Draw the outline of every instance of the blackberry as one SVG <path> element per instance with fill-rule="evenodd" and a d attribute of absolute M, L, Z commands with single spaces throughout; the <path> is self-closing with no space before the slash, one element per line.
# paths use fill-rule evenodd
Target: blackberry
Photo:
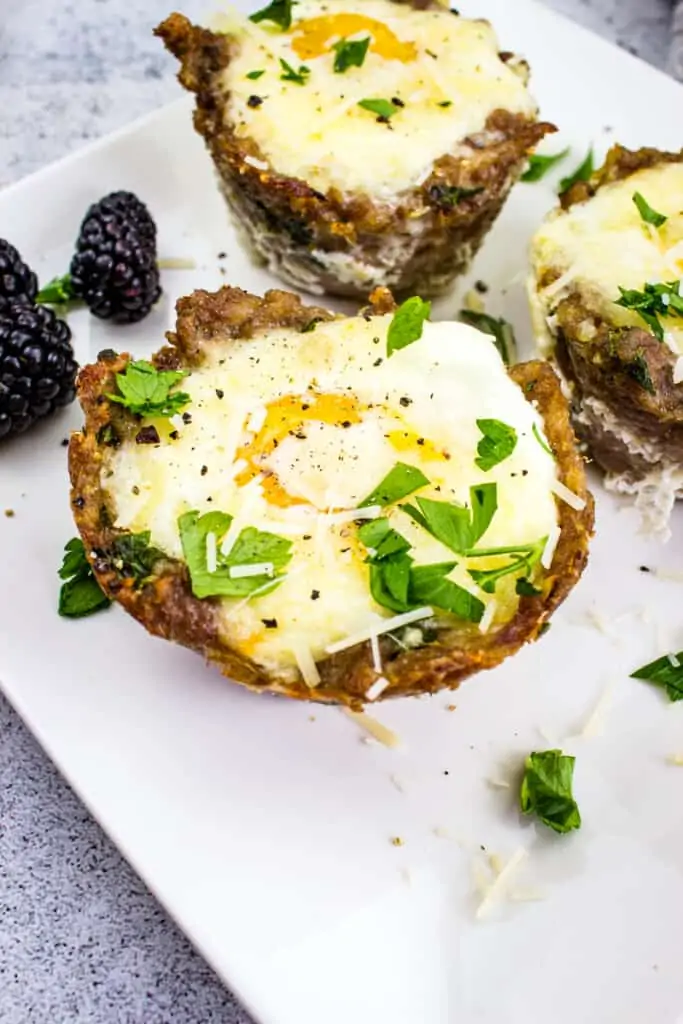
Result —
<path fill-rule="evenodd" d="M 108 195 L 90 207 L 83 221 L 70 269 L 70 285 L 72 294 L 83 299 L 94 315 L 120 323 L 133 323 L 144 318 L 162 294 L 156 260 L 156 226 L 146 206 L 133 193 L 121 191 Z"/>
<path fill-rule="evenodd" d="M 53 311 L 43 306 L 12 303 L 4 310 L 0 310 L 0 439 L 23 432 L 37 420 L 74 401 L 77 368 L 71 343 L 71 331 L 65 322 L 57 318 Z"/>
<path fill-rule="evenodd" d="M 0 239 L 0 313 L 7 309 L 12 302 L 20 302 L 26 304 L 33 304 L 38 290 L 36 274 L 25 264 L 16 248 L 5 240 Z"/>

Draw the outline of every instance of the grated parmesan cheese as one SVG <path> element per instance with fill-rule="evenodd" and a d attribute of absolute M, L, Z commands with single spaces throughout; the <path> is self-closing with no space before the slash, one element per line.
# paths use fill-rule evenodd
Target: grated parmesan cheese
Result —
<path fill-rule="evenodd" d="M 502 789 L 509 789 L 511 786 L 510 782 L 505 780 L 501 778 L 493 777 L 487 777 L 486 780 L 487 784 L 493 788 Z"/>
<path fill-rule="evenodd" d="M 482 633 L 487 633 L 492 625 L 497 609 L 497 604 L 495 600 L 491 600 L 486 607 L 479 624 L 479 631 Z"/>
<path fill-rule="evenodd" d="M 389 618 L 385 618 L 365 629 L 325 647 L 325 653 L 332 655 L 369 640 L 374 636 L 378 636 L 382 634 L 409 624 L 433 616 L 433 609 L 427 606 L 408 612 L 399 614 Z"/>
<path fill-rule="evenodd" d="M 679 356 L 676 360 L 673 368 L 672 375 L 673 383 L 676 384 L 683 382 L 683 356 Z"/>
<path fill-rule="evenodd" d="M 616 679 L 611 679 L 607 684 L 586 721 L 581 731 L 580 736 L 587 738 L 594 737 L 602 734 L 603 730 L 603 722 L 605 714 L 612 701 L 616 683 Z"/>
<path fill-rule="evenodd" d="M 366 697 L 368 701 L 375 701 L 390 685 L 390 681 L 384 677 L 380 676 L 368 689 L 366 692 Z"/>
<path fill-rule="evenodd" d="M 159 269 L 180 270 L 193 270 L 197 268 L 197 264 L 195 260 L 191 258 L 162 258 L 157 260 L 157 265 Z"/>
<path fill-rule="evenodd" d="M 323 514 L 327 525 L 341 525 L 358 520 L 371 520 L 379 517 L 382 513 L 382 508 L 379 506 L 370 506 L 365 508 L 345 510 L 338 513 Z"/>
<path fill-rule="evenodd" d="M 206 555 L 207 571 L 210 573 L 215 573 L 217 569 L 217 540 L 214 532 L 208 532 L 206 539 Z"/>
<path fill-rule="evenodd" d="M 229 576 L 235 579 L 252 577 L 266 574 L 271 577 L 274 575 L 274 566 L 272 562 L 264 562 L 262 563 L 257 563 L 229 566 Z"/>
<path fill-rule="evenodd" d="M 495 901 L 504 894 L 511 877 L 527 855 L 526 848 L 520 847 L 502 867 L 492 885 L 487 888 L 483 899 L 477 909 L 475 915 L 477 919 L 482 919 L 490 910 Z"/>
<path fill-rule="evenodd" d="M 576 511 L 583 511 L 586 506 L 586 501 L 574 492 L 568 488 L 560 481 L 556 480 L 551 485 L 551 491 L 559 498 Z"/>
<path fill-rule="evenodd" d="M 255 168 L 256 169 L 264 171 L 268 170 L 269 164 L 254 157 L 249 155 L 244 157 L 244 163 Z"/>
<path fill-rule="evenodd" d="M 303 680 L 310 689 L 316 688 L 321 683 L 321 678 L 314 658 L 311 649 L 303 643 L 297 643 L 292 646 L 292 653 L 293 653 Z"/>
<path fill-rule="evenodd" d="M 376 673 L 382 674 L 382 667 L 381 656 L 378 637 L 375 635 L 370 638 L 373 667 Z"/>
<path fill-rule="evenodd" d="M 380 743 L 390 748 L 398 748 L 401 744 L 398 735 L 373 717 L 363 712 L 355 712 L 347 708 L 342 708 L 343 712 L 372 737 Z"/>
<path fill-rule="evenodd" d="M 550 569 L 558 542 L 560 538 L 561 532 L 560 527 L 557 525 L 552 528 L 550 532 L 540 560 L 542 566 L 546 569 Z"/>

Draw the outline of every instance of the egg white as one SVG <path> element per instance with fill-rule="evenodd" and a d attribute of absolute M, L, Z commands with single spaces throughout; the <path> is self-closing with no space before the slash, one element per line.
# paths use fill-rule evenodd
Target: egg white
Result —
<path fill-rule="evenodd" d="M 672 163 L 641 170 L 618 182 L 601 187 L 595 196 L 564 211 L 558 209 L 541 225 L 532 242 L 531 257 L 534 280 L 531 289 L 537 329 L 542 337 L 544 330 L 543 321 L 570 292 L 578 291 L 590 304 L 616 325 L 646 326 L 636 312 L 614 304 L 620 296 L 619 287 L 641 291 L 646 283 L 659 283 L 680 280 L 683 275 L 683 163 Z M 651 207 L 669 219 L 659 228 L 644 223 L 632 198 L 639 191 Z M 667 317 L 662 321 L 666 339 L 677 352 L 683 352 L 683 321 Z M 546 269 L 553 269 L 562 276 L 545 290 L 538 287 L 538 278 Z"/>
<path fill-rule="evenodd" d="M 273 673 L 289 671 L 302 644 L 319 659 L 327 646 L 393 613 L 376 605 L 370 594 L 364 548 L 357 542 L 355 523 L 335 524 L 327 514 L 355 508 L 399 461 L 419 467 L 432 483 L 419 493 L 440 500 L 468 502 L 471 485 L 496 481 L 499 509 L 481 542 L 486 547 L 530 543 L 556 529 L 555 462 L 542 448 L 532 430 L 544 431 L 539 413 L 510 379 L 490 338 L 461 323 L 426 323 L 421 340 L 386 357 L 386 337 L 391 315 L 369 319 L 358 317 L 318 324 L 310 334 L 277 329 L 250 340 L 212 339 L 202 366 L 192 370 L 181 386 L 191 397 L 189 424 L 179 424 L 177 440 L 169 439 L 169 424 L 158 423 L 162 439 L 160 446 L 125 444 L 108 456 L 106 485 L 116 513 L 116 526 L 130 531 L 151 530 L 153 543 L 174 557 L 183 558 L 176 520 L 185 510 L 224 511 L 243 524 L 286 536 L 293 542 L 293 556 L 284 581 L 272 593 L 247 600 L 221 599 L 224 638 Z M 329 403 L 356 403 L 355 421 L 285 419 L 279 444 L 258 466 L 263 474 L 274 473 L 288 496 L 302 501 L 291 508 L 271 504 L 259 478 L 244 482 L 238 447 L 255 443 L 269 402 L 314 401 L 317 395 Z M 473 592 L 478 592 L 460 560 L 395 506 L 387 513 L 392 524 L 411 542 L 416 563 L 459 561 L 450 577 Z M 518 442 L 513 455 L 486 473 L 477 468 L 478 418 L 499 419 L 517 429 Z M 497 619 L 511 616 L 516 603 L 506 603 L 497 602 Z M 277 629 L 266 628 L 263 621 L 277 619 Z"/>
<path fill-rule="evenodd" d="M 360 191 L 388 199 L 424 180 L 436 159 L 455 150 L 464 138 L 483 129 L 489 113 L 499 108 L 533 117 L 536 107 L 518 73 L 500 59 L 496 34 L 486 21 L 463 19 L 446 10 L 419 11 L 389 0 L 363 0 L 363 5 L 353 5 L 341 0 L 303 0 L 295 6 L 293 26 L 286 32 L 266 22 L 255 24 L 236 15 L 223 20 L 223 28 L 237 38 L 237 52 L 223 78 L 229 99 L 226 115 L 239 135 L 252 138 L 271 167 L 280 173 L 302 179 L 323 192 L 333 186 L 345 191 Z M 369 50 L 362 67 L 352 67 L 340 74 L 334 71 L 334 51 L 328 46 L 322 54 L 302 60 L 294 47 L 309 19 L 357 12 L 391 30 L 400 42 L 415 44 L 415 59 L 404 61 Z M 404 104 L 387 124 L 378 123 L 376 115 L 357 106 L 360 100 L 397 97 Z M 297 70 L 302 64 L 310 70 L 304 85 L 282 80 L 281 59 Z M 347 38 L 374 38 L 372 29 L 361 28 Z M 255 108 L 248 104 L 254 95 L 263 101 Z M 257 70 L 265 72 L 256 80 L 246 77 Z M 343 36 L 337 32 L 330 36 L 329 44 Z"/>

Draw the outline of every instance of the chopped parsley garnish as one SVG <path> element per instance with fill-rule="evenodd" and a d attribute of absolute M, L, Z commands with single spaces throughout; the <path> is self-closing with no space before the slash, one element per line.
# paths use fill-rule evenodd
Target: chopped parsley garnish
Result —
<path fill-rule="evenodd" d="M 640 192 L 636 191 L 632 197 L 633 201 L 637 208 L 643 221 L 657 228 L 661 227 L 667 220 L 667 216 L 663 215 L 652 208 L 644 197 Z"/>
<path fill-rule="evenodd" d="M 74 291 L 70 272 L 64 275 L 56 277 L 51 280 L 39 290 L 35 300 L 36 303 L 52 305 L 65 305 L 74 302 L 77 298 Z"/>
<path fill-rule="evenodd" d="M 429 187 L 428 193 L 431 200 L 442 209 L 452 209 L 466 199 L 470 198 L 484 191 L 483 186 L 470 187 L 460 186 L 453 186 L 440 183 L 437 183 Z"/>
<path fill-rule="evenodd" d="M 373 598 L 381 606 L 397 612 L 403 612 L 426 605 L 450 612 L 467 621 L 480 622 L 485 607 L 478 598 L 446 577 L 456 566 L 455 562 L 416 566 L 408 552 L 411 546 L 404 537 L 391 527 L 387 519 L 378 519 L 363 525 L 358 532 L 359 539 L 369 549 L 370 587 Z"/>
<path fill-rule="evenodd" d="M 258 80 L 265 72 L 264 68 L 259 70 L 254 70 L 246 74 L 246 78 L 252 80 Z"/>
<path fill-rule="evenodd" d="M 539 444 L 547 454 L 554 458 L 554 454 L 552 450 L 548 444 L 543 437 L 538 428 L 536 422 L 532 426 L 532 434 Z"/>
<path fill-rule="evenodd" d="M 382 480 L 378 486 L 359 504 L 359 508 L 369 507 L 375 505 L 384 506 L 398 501 L 406 497 L 415 491 L 429 484 L 429 480 L 419 468 L 399 462 L 392 469 Z"/>
<path fill-rule="evenodd" d="M 221 544 L 234 518 L 230 514 L 218 511 L 201 514 L 197 511 L 191 511 L 179 516 L 178 523 L 181 543 L 190 574 L 193 594 L 200 599 L 212 596 L 231 597 L 246 597 L 268 593 L 282 582 L 282 573 L 291 559 L 292 542 L 280 536 L 251 527 L 244 528 L 239 534 L 227 555 L 222 554 Z M 273 567 L 273 576 L 264 573 L 233 578 L 230 574 L 231 567 L 251 565 L 261 565 L 269 562 Z M 216 546 L 216 571 L 209 571 L 207 564 L 207 540 L 209 533 L 214 535 Z"/>
<path fill-rule="evenodd" d="M 642 352 L 637 352 L 633 359 L 625 364 L 626 373 L 642 388 L 651 394 L 655 394 L 655 387 L 650 372 L 648 364 Z"/>
<path fill-rule="evenodd" d="M 300 85 L 305 85 L 311 69 L 304 65 L 300 65 L 298 71 L 294 68 L 284 59 L 280 58 L 279 62 L 283 73 L 279 76 L 282 81 L 291 81 Z"/>
<path fill-rule="evenodd" d="M 487 471 L 506 459 L 512 454 L 517 444 L 517 433 L 515 429 L 502 421 L 494 419 L 478 419 L 476 423 L 483 436 L 477 445 L 477 457 L 474 462 L 483 471 Z"/>
<path fill-rule="evenodd" d="M 569 175 L 560 181 L 558 192 L 561 195 L 575 184 L 581 181 L 588 181 L 592 175 L 594 170 L 594 156 L 592 146 L 588 152 L 583 162 Z"/>
<path fill-rule="evenodd" d="M 335 52 L 334 67 L 334 71 L 341 74 L 351 67 L 361 67 L 365 60 L 370 42 L 369 36 L 359 40 L 355 40 L 341 39 L 332 46 Z"/>
<path fill-rule="evenodd" d="M 139 533 L 124 533 L 117 536 L 111 546 L 111 563 L 114 569 L 122 576 L 128 579 L 133 579 L 138 587 L 144 585 L 152 577 L 156 563 L 161 559 L 165 557 L 163 552 L 150 544 L 151 535 L 150 531 L 143 531 Z"/>
<path fill-rule="evenodd" d="M 672 703 L 683 699 L 683 651 L 676 654 L 666 655 L 652 662 L 645 665 L 631 673 L 631 678 L 647 681 L 664 689 Z"/>
<path fill-rule="evenodd" d="M 109 607 L 111 603 L 100 587 L 87 560 L 83 543 L 80 538 L 73 538 L 66 544 L 62 565 L 59 571 L 59 576 L 64 582 L 60 589 L 58 611 L 61 616 L 72 618 L 84 617 Z"/>
<path fill-rule="evenodd" d="M 378 98 L 369 98 L 358 101 L 358 106 L 372 113 L 377 114 L 379 118 L 385 121 L 389 120 L 397 112 L 399 108 L 389 100 Z"/>
<path fill-rule="evenodd" d="M 470 487 L 470 496 L 471 508 L 463 505 L 425 498 L 417 497 L 415 506 L 406 505 L 400 506 L 415 522 L 455 553 L 466 554 L 470 552 L 489 527 L 497 508 L 497 486 L 494 482 Z"/>
<path fill-rule="evenodd" d="M 476 549 L 466 552 L 471 557 L 509 556 L 511 560 L 502 566 L 486 570 L 468 569 L 468 573 L 481 589 L 486 593 L 494 593 L 498 582 L 506 576 L 516 574 L 522 571 L 526 574 L 530 574 L 541 558 L 548 538 L 544 537 L 535 542 L 525 545 L 484 549 Z"/>
<path fill-rule="evenodd" d="M 249 20 L 255 23 L 265 21 L 269 21 L 277 25 L 284 30 L 290 29 L 292 22 L 292 9 L 297 0 L 273 0 L 266 7 L 256 12 L 250 16 Z"/>
<path fill-rule="evenodd" d="M 564 833 L 580 827 L 581 818 L 577 804 L 573 796 L 572 787 L 575 758 L 564 754 L 559 750 L 533 752 L 526 758 L 524 775 L 520 791 L 520 806 L 523 814 L 535 814 L 545 824 L 557 832 Z"/>
<path fill-rule="evenodd" d="M 158 370 L 147 361 L 139 360 L 128 364 L 124 372 L 116 374 L 116 381 L 119 391 L 119 395 L 107 394 L 109 399 L 126 407 L 134 414 L 142 416 L 154 416 L 167 417 L 177 414 L 191 400 L 189 395 L 183 392 L 173 392 L 172 388 L 187 375 L 187 371 Z"/>
<path fill-rule="evenodd" d="M 617 305 L 636 311 L 645 322 L 653 333 L 660 341 L 664 341 L 664 331 L 659 318 L 663 316 L 674 316 L 683 317 L 683 297 L 680 293 L 681 280 L 656 284 L 650 283 L 645 284 L 643 290 L 627 289 L 619 286 L 620 298 L 615 301 Z"/>
<path fill-rule="evenodd" d="M 566 148 L 559 153 L 546 155 L 534 153 L 528 157 L 528 167 L 522 175 L 520 181 L 530 183 L 539 181 L 557 164 L 563 160 L 569 153 L 569 148 Z"/>
<path fill-rule="evenodd" d="M 485 313 L 466 309 L 462 309 L 459 314 L 460 320 L 493 337 L 494 343 L 501 357 L 506 365 L 510 365 L 516 357 L 516 341 L 512 325 L 503 318 L 496 318 Z"/>
<path fill-rule="evenodd" d="M 401 304 L 395 312 L 388 330 L 387 339 L 387 356 L 391 356 L 394 352 L 407 346 L 420 339 L 422 335 L 425 321 L 429 318 L 431 310 L 431 303 L 417 296 L 413 296 Z"/>
<path fill-rule="evenodd" d="M 515 589 L 517 595 L 525 597 L 536 597 L 542 595 L 542 590 L 533 585 L 528 578 L 524 577 L 517 578 Z"/>

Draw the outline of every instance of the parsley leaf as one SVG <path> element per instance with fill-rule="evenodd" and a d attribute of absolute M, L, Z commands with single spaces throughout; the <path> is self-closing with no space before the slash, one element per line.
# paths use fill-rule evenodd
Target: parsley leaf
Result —
<path fill-rule="evenodd" d="M 413 296 L 401 304 L 396 311 L 389 326 L 387 337 L 387 356 L 391 356 L 394 352 L 407 346 L 420 339 L 422 335 L 425 321 L 429 318 L 431 310 L 431 302 L 422 300 L 419 296 Z"/>
<path fill-rule="evenodd" d="M 411 518 L 452 551 L 459 554 L 466 554 L 487 530 L 497 509 L 497 485 L 493 483 L 470 488 L 471 509 L 462 505 L 418 497 L 416 501 L 417 506 L 406 505 L 400 506 Z"/>
<path fill-rule="evenodd" d="M 61 616 L 71 618 L 78 618 L 87 616 L 110 606 L 111 602 L 101 589 L 86 557 L 83 543 L 80 538 L 73 538 L 66 544 L 62 565 L 59 571 L 60 578 L 65 581 L 60 588 L 58 611 Z"/>
<path fill-rule="evenodd" d="M 438 183 L 431 186 L 428 191 L 429 197 L 435 204 L 443 209 L 451 209 L 458 205 L 464 200 L 472 197 L 480 193 L 484 190 L 483 186 L 474 187 L 454 186 Z"/>
<path fill-rule="evenodd" d="M 660 227 L 669 219 L 664 215 L 654 210 L 648 203 L 644 197 L 640 192 L 636 191 L 632 197 L 633 201 L 637 208 L 643 221 L 648 224 L 652 225 L 656 228 Z"/>
<path fill-rule="evenodd" d="M 558 153 L 545 155 L 535 153 L 528 156 L 528 167 L 522 175 L 520 181 L 527 183 L 537 182 L 542 179 L 555 165 L 563 160 L 569 154 L 569 147 Z"/>
<path fill-rule="evenodd" d="M 156 562 L 165 557 L 163 552 L 150 544 L 151 535 L 150 531 L 144 531 L 137 533 L 122 533 L 114 541 L 111 547 L 111 558 L 112 564 L 119 574 L 127 578 L 135 580 L 137 586 L 143 585 L 152 576 Z"/>
<path fill-rule="evenodd" d="M 429 480 L 418 467 L 399 462 L 390 471 L 373 491 L 357 506 L 361 508 L 377 505 L 383 506 L 396 502 L 429 484 Z"/>
<path fill-rule="evenodd" d="M 469 557 L 509 556 L 512 560 L 501 566 L 491 569 L 468 569 L 469 576 L 487 593 L 494 593 L 497 583 L 506 576 L 523 571 L 529 575 L 540 560 L 548 538 L 544 537 L 533 543 L 516 546 L 486 549 L 475 549 L 467 552 Z M 516 586 L 517 594 L 522 593 Z"/>
<path fill-rule="evenodd" d="M 52 279 L 47 284 L 40 288 L 35 300 L 36 304 L 61 305 L 66 305 L 78 300 L 74 291 L 70 273 Z"/>
<path fill-rule="evenodd" d="M 645 665 L 631 673 L 631 678 L 639 679 L 650 682 L 665 689 L 669 698 L 672 702 L 683 700 L 683 651 L 671 656 L 666 655 L 652 662 Z M 680 664 L 672 664 L 672 658 Z"/>
<path fill-rule="evenodd" d="M 200 515 L 198 511 L 191 511 L 179 516 L 178 523 L 181 542 L 190 574 L 193 594 L 200 599 L 212 596 L 231 597 L 246 597 L 269 592 L 279 585 L 283 578 L 281 574 L 290 561 L 292 542 L 275 534 L 248 527 L 241 531 L 227 556 L 220 551 L 220 545 L 234 518 L 227 513 L 216 511 Z M 233 578 L 230 574 L 231 567 L 263 563 L 273 563 L 274 576 L 263 573 L 253 576 Z M 213 572 L 209 571 L 207 565 L 207 538 L 210 533 L 214 533 L 217 550 L 217 569 Z"/>
<path fill-rule="evenodd" d="M 385 518 L 380 518 L 363 524 L 358 531 L 358 536 L 364 546 L 374 552 L 373 559 L 380 560 L 409 550 L 411 546 L 409 542 L 390 526 L 389 521 Z"/>
<path fill-rule="evenodd" d="M 252 14 L 249 18 L 252 22 L 257 23 L 264 21 L 269 21 L 277 25 L 284 30 L 290 29 L 292 22 L 292 9 L 296 0 L 273 0 L 266 7 Z"/>
<path fill-rule="evenodd" d="M 625 364 L 626 373 L 634 380 L 645 390 L 651 394 L 655 394 L 655 387 L 652 379 L 647 361 L 642 352 L 637 352 L 632 360 Z"/>
<path fill-rule="evenodd" d="M 501 421 L 494 419 L 478 419 L 476 423 L 483 436 L 479 442 L 477 448 L 478 456 L 475 460 L 476 465 L 483 471 L 489 470 L 509 457 L 513 452 L 517 444 L 518 437 L 515 429 Z"/>
<path fill-rule="evenodd" d="M 418 566 L 413 566 L 413 559 L 406 553 L 410 548 L 410 543 L 391 527 L 387 518 L 365 523 L 358 531 L 359 540 L 370 549 L 370 589 L 374 600 L 381 606 L 397 612 L 404 612 L 427 604 L 439 609 L 450 612 L 467 621 L 479 622 L 484 612 L 484 605 L 479 599 L 446 577 L 456 566 L 455 562 Z"/>
<path fill-rule="evenodd" d="M 410 596 L 416 606 L 429 605 L 452 613 L 461 619 L 477 623 L 481 621 L 484 611 L 484 604 L 474 595 L 445 576 L 455 567 L 455 563 L 442 563 L 413 567 L 410 579 Z"/>
<path fill-rule="evenodd" d="M 516 352 L 516 341 L 512 325 L 503 318 L 496 318 L 485 313 L 462 309 L 459 314 L 460 320 L 493 337 L 494 343 L 505 364 L 509 365 L 515 360 Z"/>
<path fill-rule="evenodd" d="M 291 66 L 285 59 L 279 58 L 280 65 L 283 72 L 279 78 L 284 81 L 291 81 L 300 85 L 305 85 L 311 69 L 304 65 L 300 65 L 298 71 Z"/>
<path fill-rule="evenodd" d="M 332 45 L 335 52 L 334 69 L 335 73 L 343 73 L 349 68 L 354 66 L 361 67 L 365 60 L 370 42 L 369 36 L 359 40 L 349 40 L 344 38 Z"/>
<path fill-rule="evenodd" d="M 581 823 L 580 813 L 572 792 L 572 787 L 575 758 L 564 754 L 558 749 L 539 752 L 533 752 L 526 758 L 524 775 L 520 791 L 520 805 L 522 813 L 527 814 L 535 813 L 542 822 L 557 832 L 564 833 L 580 827 Z"/>
<path fill-rule="evenodd" d="M 646 283 L 642 291 L 631 289 L 625 289 L 619 285 L 620 298 L 615 301 L 617 305 L 636 311 L 645 322 L 653 333 L 660 341 L 664 341 L 664 333 L 659 317 L 666 316 L 674 316 L 683 317 L 683 297 L 680 293 L 681 280 L 665 283 Z"/>
<path fill-rule="evenodd" d="M 592 175 L 594 170 L 594 156 L 592 146 L 588 152 L 583 162 L 569 175 L 560 181 L 558 192 L 561 195 L 578 182 L 583 181 L 588 181 Z"/>
<path fill-rule="evenodd" d="M 265 72 L 264 68 L 259 70 L 255 70 L 251 71 L 246 74 L 246 78 L 250 80 L 258 80 Z"/>
<path fill-rule="evenodd" d="M 358 101 L 358 106 L 372 113 L 377 114 L 380 119 L 389 120 L 393 115 L 397 113 L 399 108 L 390 101 L 382 98 L 369 98 Z"/>
<path fill-rule="evenodd" d="M 525 597 L 536 597 L 542 595 L 542 590 L 534 586 L 528 578 L 521 577 L 517 579 L 515 589 L 517 595 Z"/>
<path fill-rule="evenodd" d="M 120 394 L 116 395 L 108 394 L 109 399 L 126 407 L 134 414 L 142 416 L 160 416 L 167 417 L 177 413 L 191 401 L 190 396 L 183 392 L 171 392 L 172 388 L 187 375 L 187 371 L 158 370 L 147 361 L 139 360 L 128 364 L 124 372 L 116 374 L 116 381 Z"/>

